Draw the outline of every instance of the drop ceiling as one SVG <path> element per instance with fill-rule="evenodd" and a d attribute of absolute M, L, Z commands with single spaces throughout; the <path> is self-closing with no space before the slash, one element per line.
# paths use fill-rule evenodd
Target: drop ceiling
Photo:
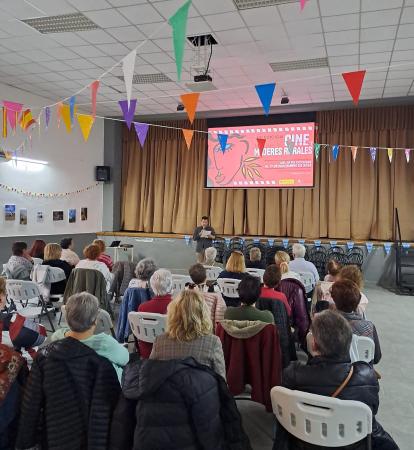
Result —
<path fill-rule="evenodd" d="M 277 1 L 277 5 L 238 10 L 233 0 L 193 0 L 189 15 L 187 35 L 211 33 L 219 43 L 214 46 L 211 62 L 211 74 L 216 90 L 201 94 L 198 110 L 203 111 L 246 110 L 260 106 L 253 85 L 276 81 L 278 87 L 272 104 L 280 106 L 282 90 L 288 94 L 291 104 L 310 106 L 321 103 L 331 107 L 336 103 L 351 100 L 340 74 L 346 71 L 368 69 L 361 95 L 362 100 L 405 98 L 409 101 L 414 92 L 414 0 L 309 0 L 301 13 L 298 1 Z M 91 82 L 139 44 L 135 68 L 136 80 L 144 79 L 145 83 L 133 85 L 133 95 L 138 98 L 137 115 L 174 114 L 181 93 L 188 91 L 186 84 L 192 81 L 193 46 L 186 42 L 182 81 L 177 81 L 170 27 L 163 24 L 185 0 L 0 0 L 0 83 L 8 84 L 56 101 L 69 96 Z M 98 28 L 85 31 L 42 34 L 20 20 L 79 12 L 96 24 Z M 118 100 L 125 98 L 122 70 L 118 67 L 102 79 L 98 95 L 98 115 L 119 115 Z M 326 61 L 323 67 L 315 68 L 305 63 L 308 59 Z M 90 95 L 88 90 L 77 96 L 78 103 L 89 103 Z M 163 74 L 155 78 L 166 81 L 152 83 L 140 75 Z M 289 70 L 289 63 L 300 69 Z M 146 41 L 156 29 L 157 35 Z"/>

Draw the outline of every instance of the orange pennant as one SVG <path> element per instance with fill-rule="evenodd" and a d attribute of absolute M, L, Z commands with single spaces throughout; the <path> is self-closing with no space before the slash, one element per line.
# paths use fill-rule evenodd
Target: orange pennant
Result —
<path fill-rule="evenodd" d="M 94 122 L 94 117 L 91 115 L 78 114 L 77 117 L 83 137 L 85 141 L 86 142 L 87 142 L 92 127 Z"/>
<path fill-rule="evenodd" d="M 6 107 L 3 106 L 3 114 L 2 131 L 2 136 L 3 138 L 7 138 L 7 111 Z"/>
<path fill-rule="evenodd" d="M 36 123 L 35 119 L 33 117 L 30 109 L 26 109 L 22 114 L 20 120 L 20 125 L 23 130 L 27 131 L 29 127 Z"/>
<path fill-rule="evenodd" d="M 200 94 L 198 93 L 187 93 L 189 94 L 184 94 L 180 97 L 183 104 L 186 110 L 190 123 L 192 124 L 194 119 L 197 106 Z"/>
<path fill-rule="evenodd" d="M 187 145 L 188 150 L 189 150 L 191 145 L 194 132 L 193 130 L 187 129 L 182 129 L 183 134 Z"/>

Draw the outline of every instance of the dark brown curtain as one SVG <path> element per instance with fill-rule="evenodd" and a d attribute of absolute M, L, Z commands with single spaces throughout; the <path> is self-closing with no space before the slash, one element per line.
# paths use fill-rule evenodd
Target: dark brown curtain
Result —
<path fill-rule="evenodd" d="M 391 165 L 386 150 L 378 150 L 376 162 L 372 163 L 369 150 L 359 148 L 355 164 L 349 149 L 340 149 L 338 160 L 334 162 L 329 149 L 323 147 L 315 167 L 315 188 L 309 189 L 204 190 L 206 134 L 195 133 L 191 149 L 187 150 L 181 131 L 168 128 L 151 127 L 143 151 L 133 130 L 124 129 L 123 146 L 123 185 L 122 208 L 123 229 L 129 231 L 180 233 L 190 234 L 203 215 L 208 214 L 217 233 L 232 235 L 261 235 L 364 240 L 368 239 L 383 240 L 393 239 L 393 208 L 398 207 L 403 239 L 414 240 L 414 151 L 412 161 L 407 165 L 404 150 L 395 150 Z M 336 144 L 375 147 L 414 148 L 414 106 L 394 107 L 317 112 L 319 131 L 316 141 L 331 145 Z M 187 121 L 159 123 L 167 126 L 191 128 Z M 207 130 L 207 121 L 196 120 L 193 129 Z"/>

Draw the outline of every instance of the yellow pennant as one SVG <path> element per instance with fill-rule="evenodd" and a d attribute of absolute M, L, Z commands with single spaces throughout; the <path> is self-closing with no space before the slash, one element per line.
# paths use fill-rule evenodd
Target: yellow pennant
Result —
<path fill-rule="evenodd" d="M 72 129 L 72 126 L 70 112 L 70 105 L 68 104 L 62 104 L 61 115 L 64 123 L 66 127 L 67 132 L 70 133 Z M 77 109 L 76 105 L 74 108 L 74 113 L 76 116 Z"/>
<path fill-rule="evenodd" d="M 388 156 L 390 163 L 392 162 L 393 154 L 393 150 L 392 148 L 388 148 L 387 151 Z"/>
<path fill-rule="evenodd" d="M 88 141 L 89 135 L 92 127 L 94 123 L 94 117 L 91 115 L 78 114 L 77 117 L 82 134 L 85 141 L 86 142 Z"/>
<path fill-rule="evenodd" d="M 3 138 L 7 138 L 7 111 L 6 107 L 3 106 L 2 111 L 3 109 L 3 114 L 2 131 L 2 136 Z"/>

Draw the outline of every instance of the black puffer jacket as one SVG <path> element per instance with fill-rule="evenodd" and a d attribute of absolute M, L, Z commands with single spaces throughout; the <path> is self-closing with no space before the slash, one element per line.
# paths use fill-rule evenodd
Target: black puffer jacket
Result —
<path fill-rule="evenodd" d="M 343 382 L 351 370 L 351 363 L 349 359 L 343 359 L 335 360 L 322 357 L 315 357 L 309 361 L 307 365 L 297 362 L 292 362 L 289 367 L 283 371 L 282 385 L 287 388 L 330 397 Z M 374 370 L 370 364 L 361 361 L 353 364 L 354 370 L 351 378 L 347 385 L 339 395 L 338 398 L 344 400 L 349 400 L 360 401 L 369 406 L 373 414 L 372 450 L 398 450 L 398 447 L 390 436 L 375 419 L 379 406 L 379 384 Z M 279 448 L 275 445 L 274 449 Z"/>
<path fill-rule="evenodd" d="M 111 450 L 223 450 L 244 450 L 251 449 L 249 441 L 242 428 L 240 414 L 223 378 L 207 367 L 199 364 L 192 357 L 184 360 L 143 360 L 129 363 L 124 370 L 123 381 L 123 392 L 114 415 L 111 433 Z"/>
<path fill-rule="evenodd" d="M 69 337 L 55 342 L 39 351 L 33 363 L 23 400 L 16 449 L 27 449 L 38 445 L 44 450 L 107 450 L 112 414 L 118 400 L 120 392 L 119 382 L 115 370 L 110 362 L 79 341 Z"/>

